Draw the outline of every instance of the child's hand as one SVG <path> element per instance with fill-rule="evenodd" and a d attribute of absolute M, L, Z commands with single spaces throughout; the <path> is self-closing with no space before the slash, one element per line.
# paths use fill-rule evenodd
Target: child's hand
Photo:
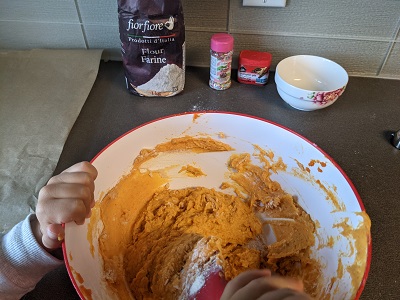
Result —
<path fill-rule="evenodd" d="M 88 162 L 82 162 L 74 165 L 64 171 L 58 175 L 51 178 L 47 184 L 39 192 L 36 214 L 38 222 L 31 225 L 36 238 L 40 244 L 49 250 L 59 248 L 64 237 L 64 229 L 61 224 L 73 221 L 78 224 L 83 224 L 86 218 L 90 216 L 91 208 L 95 205 L 94 196 L 94 181 L 97 176 L 97 170 Z"/>
<path fill-rule="evenodd" d="M 220 300 L 240 300 L 244 299 L 248 300 L 252 299 L 267 300 L 310 300 L 311 298 L 303 292 L 303 285 L 301 281 L 290 278 L 288 278 L 277 276 L 271 276 L 271 271 L 267 270 L 250 270 L 242 273 L 230 281 L 225 288 Z"/>

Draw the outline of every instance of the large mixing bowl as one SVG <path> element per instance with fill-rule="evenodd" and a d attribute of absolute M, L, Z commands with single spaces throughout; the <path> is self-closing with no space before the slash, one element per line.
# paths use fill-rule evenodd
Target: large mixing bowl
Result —
<path fill-rule="evenodd" d="M 214 112 L 205 112 L 170 116 L 150 122 L 132 130 L 113 142 L 97 155 L 92 162 L 98 171 L 98 177 L 96 181 L 95 198 L 98 202 L 115 185 L 122 176 L 130 171 L 133 161 L 141 149 L 146 148 L 150 149 L 175 137 L 188 136 L 208 136 L 232 146 L 237 153 L 254 153 L 254 145 L 273 152 L 276 158 L 280 157 L 287 166 L 285 171 L 279 171 L 270 177 L 280 183 L 283 189 L 294 196 L 298 202 L 318 225 L 316 229 L 316 243 L 311 249 L 313 257 L 320 261 L 323 268 L 323 280 L 324 289 L 331 299 L 348 299 L 354 296 L 358 298 L 363 290 L 369 269 L 371 253 L 371 244 L 368 224 L 364 223 L 364 206 L 353 184 L 340 167 L 322 150 L 314 144 L 298 134 L 278 124 L 254 117 L 232 113 Z M 116 296 L 111 293 L 104 281 L 103 260 L 99 253 L 98 232 L 89 232 L 89 219 L 83 226 L 72 223 L 65 224 L 66 233 L 63 248 L 67 268 L 74 286 L 82 299 L 115 299 Z M 226 161 L 228 156 L 222 153 L 208 153 L 205 157 L 193 154 L 193 158 L 185 156 L 186 162 L 195 160 L 197 165 L 210 176 L 195 178 L 179 178 L 170 182 L 170 187 L 174 189 L 188 187 L 195 185 L 219 189 L 221 181 L 225 180 Z M 167 166 L 177 163 L 176 158 L 160 162 Z M 351 270 L 359 275 L 353 277 L 347 270 Z M 362 234 L 351 235 L 353 229 Z"/>

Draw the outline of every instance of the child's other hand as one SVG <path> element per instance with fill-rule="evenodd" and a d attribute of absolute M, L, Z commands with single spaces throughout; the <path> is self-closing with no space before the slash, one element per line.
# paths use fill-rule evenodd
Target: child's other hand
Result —
<path fill-rule="evenodd" d="M 94 196 L 94 181 L 97 176 L 97 170 L 88 162 L 82 162 L 74 165 L 64 171 L 58 175 L 51 178 L 47 184 L 39 191 L 38 202 L 36 212 L 38 223 L 32 226 L 36 238 L 43 246 L 49 250 L 59 248 L 64 237 L 64 229 L 61 224 L 74 221 L 77 224 L 83 224 L 86 218 L 90 216 L 91 208 L 95 205 Z"/>
<path fill-rule="evenodd" d="M 312 300 L 309 296 L 303 292 L 303 285 L 301 281 L 295 279 L 276 276 L 271 276 L 271 271 L 267 270 L 250 270 L 242 273 L 230 281 L 225 288 L 220 300 L 248 300 L 252 299 L 265 300 Z"/>

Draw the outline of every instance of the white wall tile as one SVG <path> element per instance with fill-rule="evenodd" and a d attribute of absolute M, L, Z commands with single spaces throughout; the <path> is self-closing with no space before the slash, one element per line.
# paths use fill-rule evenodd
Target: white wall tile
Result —
<path fill-rule="evenodd" d="M 86 24 L 84 27 L 89 49 L 97 49 L 99 48 L 111 50 L 114 49 L 120 49 L 120 43 L 119 30 L 118 26 L 95 25 L 91 24 L 91 25 Z"/>
<path fill-rule="evenodd" d="M 230 30 L 238 32 L 242 32 L 273 33 L 282 35 L 286 34 L 299 35 L 320 35 L 340 37 L 346 37 L 358 39 L 392 39 L 398 24 L 400 8 L 400 1 L 376 1 L 354 0 L 309 0 L 305 1 L 297 0 L 288 0 L 286 8 L 266 8 L 242 7 L 242 0 L 232 0 L 231 5 Z"/>
<path fill-rule="evenodd" d="M 238 55 L 239 51 L 245 49 L 252 49 L 271 52 L 273 56 L 273 61 L 272 66 L 274 69 L 279 61 L 289 56 L 301 54 L 306 54 L 322 56 L 337 62 L 345 68 L 347 72 L 353 75 L 362 75 L 375 76 L 386 54 L 390 42 L 367 41 L 340 39 L 331 39 L 312 37 L 267 36 L 245 35 L 233 35 L 237 41 L 235 48 L 236 55 Z"/>
<path fill-rule="evenodd" d="M 400 43 L 400 16 L 399 18 L 398 26 L 397 30 L 397 34 L 396 41 L 399 41 Z"/>
<path fill-rule="evenodd" d="M 77 0 L 78 5 L 82 20 L 83 24 L 96 24 L 107 25 L 118 26 L 118 15 L 117 0 Z"/>
<path fill-rule="evenodd" d="M 206 0 L 202 1 L 194 0 L 182 0 L 183 7 L 186 27 L 193 30 L 197 30 L 206 29 L 212 32 L 227 31 L 228 27 L 229 0 L 221 0 L 217 1 L 213 0 Z"/>
<path fill-rule="evenodd" d="M 243 7 L 242 0 L 203 0 L 182 0 L 185 17 L 187 52 L 187 65 L 209 67 L 209 47 L 211 35 L 216 32 L 230 31 L 235 36 L 235 54 L 234 67 L 237 66 L 237 57 L 240 49 L 249 49 L 269 51 L 273 54 L 273 69 L 281 58 L 297 54 L 311 54 L 323 56 L 334 60 L 341 64 L 353 75 L 377 76 L 383 62 L 385 63 L 379 75 L 383 77 L 400 78 L 400 22 L 399 18 L 400 0 L 375 1 L 355 0 L 309 0 L 305 1 L 295 0 L 288 0 L 286 8 L 265 8 Z M 0 49 L 59 48 L 86 48 L 85 37 L 89 48 L 100 48 L 105 49 L 103 58 L 120 59 L 117 0 L 0 0 Z M 396 41 L 392 50 L 388 53 L 389 45 Z M 79 5 L 76 11 L 75 1 Z M 82 21 L 80 25 L 79 13 Z"/>
<path fill-rule="evenodd" d="M 74 0 L 9 0 L 0 0 L 0 20 L 21 21 L 49 22 L 72 23 L 79 23 L 79 20 Z"/>
<path fill-rule="evenodd" d="M 379 74 L 379 76 L 384 77 L 391 78 L 400 79 L 400 41 L 395 43 L 384 66 L 383 66 L 382 70 Z"/>
<path fill-rule="evenodd" d="M 229 0 L 218 1 L 212 0 L 196 1 L 198 0 L 182 0 L 182 4 L 184 12 L 185 22 L 186 27 L 197 29 L 203 28 L 212 31 L 226 31 L 228 23 L 228 16 Z M 78 0 L 78 5 L 82 19 L 84 24 L 97 24 L 118 26 L 118 11 L 117 0 L 113 1 L 105 0 Z"/>
<path fill-rule="evenodd" d="M 194 66 L 209 67 L 210 59 L 210 40 L 213 33 L 199 31 L 201 32 L 191 31 L 186 31 L 186 63 L 190 66 Z"/>
<path fill-rule="evenodd" d="M 0 21 L 0 49 L 21 49 L 44 48 L 86 48 L 80 24 L 46 23 L 11 21 Z"/>
<path fill-rule="evenodd" d="M 351 74 L 356 75 L 375 76 L 385 56 L 389 42 L 368 41 L 361 41 L 342 39 L 331 39 L 308 37 L 297 37 L 254 35 L 233 34 L 235 39 L 233 67 L 237 67 L 238 55 L 241 50 L 247 49 L 270 52 L 273 56 L 272 69 L 274 69 L 279 61 L 288 56 L 300 54 L 308 54 L 322 56 L 335 61 L 340 64 Z M 209 63 L 209 43 L 211 34 L 203 32 L 189 32 L 187 35 L 187 61 L 188 65 L 203 66 L 208 67 Z"/>
<path fill-rule="evenodd" d="M 84 29 L 89 49 L 104 49 L 102 56 L 105 61 L 112 60 L 118 61 L 122 60 L 120 48 L 120 44 L 119 29 L 118 24 L 114 25 L 88 24 L 84 24 Z"/>

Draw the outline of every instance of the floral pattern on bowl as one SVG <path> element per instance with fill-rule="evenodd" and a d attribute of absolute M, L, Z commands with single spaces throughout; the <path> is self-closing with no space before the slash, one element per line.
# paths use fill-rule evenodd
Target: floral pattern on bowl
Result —
<path fill-rule="evenodd" d="M 339 96 L 343 94 L 344 91 L 346 86 L 343 86 L 343 87 L 333 91 L 325 92 L 313 92 L 309 94 L 308 94 L 307 98 L 317 104 L 324 105 L 330 102 L 332 102 L 336 100 Z"/>

